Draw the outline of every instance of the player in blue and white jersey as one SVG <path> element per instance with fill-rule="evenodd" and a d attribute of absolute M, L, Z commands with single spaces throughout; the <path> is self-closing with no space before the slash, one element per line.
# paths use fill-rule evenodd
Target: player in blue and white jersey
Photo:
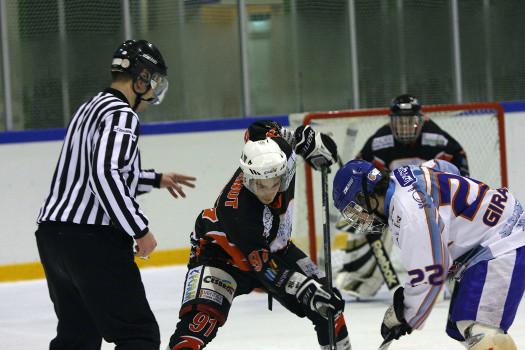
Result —
<path fill-rule="evenodd" d="M 387 224 L 391 229 L 394 243 L 400 248 L 402 263 L 408 272 L 410 280 L 394 292 L 393 305 L 386 311 L 381 328 L 385 350 L 392 340 L 422 327 L 432 308 L 447 277 L 455 278 L 456 283 L 451 300 L 447 328 L 447 334 L 465 345 L 470 350 L 513 350 L 517 347 L 507 332 L 513 321 L 525 288 L 525 216 L 522 206 L 514 196 L 505 188 L 494 189 L 475 179 L 460 176 L 454 166 L 444 161 L 433 161 L 422 166 L 406 166 L 395 169 L 390 176 L 374 167 L 371 163 L 361 160 L 354 160 L 349 162 L 337 172 L 334 180 L 333 197 L 335 204 L 349 223 L 358 231 L 380 230 Z"/>

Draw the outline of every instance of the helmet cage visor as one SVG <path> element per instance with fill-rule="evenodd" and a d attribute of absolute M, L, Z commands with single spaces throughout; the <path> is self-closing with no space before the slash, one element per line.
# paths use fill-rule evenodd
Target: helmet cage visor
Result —
<path fill-rule="evenodd" d="M 152 74 L 150 82 L 151 89 L 153 90 L 153 97 L 147 100 L 148 104 L 156 105 L 160 104 L 163 100 L 168 90 L 169 84 L 167 77 L 157 72 Z"/>
<path fill-rule="evenodd" d="M 422 125 L 422 115 L 390 115 L 391 122 L 391 126 L 394 137 L 400 142 L 404 143 L 408 143 L 414 141 L 418 138 L 421 131 Z"/>
<path fill-rule="evenodd" d="M 370 231 L 373 225 L 374 221 L 374 215 L 367 212 L 368 211 L 355 202 L 350 202 L 341 212 L 342 216 L 354 231 L 355 234 L 365 234 Z"/>
<path fill-rule="evenodd" d="M 278 187 L 276 190 L 275 188 L 275 193 L 279 192 L 282 185 L 286 180 L 286 176 L 284 173 L 283 175 L 271 178 L 256 178 L 245 175 L 243 181 L 244 186 L 248 188 L 251 192 L 259 196 L 261 193 L 266 191 L 270 192 L 274 190 L 273 184 L 275 184 L 274 180 L 279 178 Z"/>
<path fill-rule="evenodd" d="M 356 194 L 354 201 L 350 201 L 341 211 L 343 217 L 356 235 L 363 235 L 369 233 L 381 234 L 385 226 L 381 219 L 376 216 L 375 213 L 377 209 L 377 201 L 375 201 L 375 208 L 373 208 L 370 200 L 370 196 L 367 191 L 366 184 L 366 175 L 363 173 L 362 190 Z"/>

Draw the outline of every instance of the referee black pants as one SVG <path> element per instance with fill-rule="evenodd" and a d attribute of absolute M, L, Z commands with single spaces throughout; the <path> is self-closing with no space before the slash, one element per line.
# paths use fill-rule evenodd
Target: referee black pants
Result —
<path fill-rule="evenodd" d="M 100 349 L 103 337 L 107 342 L 116 343 L 116 350 L 158 350 L 160 345 L 160 337 L 158 325 L 147 301 L 139 270 L 134 261 L 133 248 L 133 239 L 128 235 L 113 228 L 104 226 L 67 224 L 61 223 L 41 223 L 36 233 L 37 245 L 46 276 L 50 295 L 58 319 L 57 334 L 50 344 L 50 350 L 89 350 Z"/>

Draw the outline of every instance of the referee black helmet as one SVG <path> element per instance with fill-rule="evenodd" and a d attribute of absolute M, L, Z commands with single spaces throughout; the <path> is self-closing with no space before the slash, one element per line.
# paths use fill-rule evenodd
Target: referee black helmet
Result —
<path fill-rule="evenodd" d="M 147 100 L 150 104 L 160 104 L 168 88 L 167 71 L 167 67 L 163 58 L 159 50 L 151 43 L 145 40 L 125 40 L 116 50 L 112 58 L 111 71 L 118 73 L 126 73 L 130 75 L 135 82 L 138 78 L 148 85 L 148 87 L 153 89 L 155 96 Z M 143 94 L 135 92 L 139 97 L 138 101 Z"/>

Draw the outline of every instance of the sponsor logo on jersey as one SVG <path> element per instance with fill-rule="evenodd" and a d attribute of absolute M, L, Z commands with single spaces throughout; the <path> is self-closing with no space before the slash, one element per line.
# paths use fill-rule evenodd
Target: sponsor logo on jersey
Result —
<path fill-rule="evenodd" d="M 380 171 L 378 169 L 374 168 L 368 173 L 367 178 L 371 181 L 376 181 L 377 177 L 380 175 Z"/>
<path fill-rule="evenodd" d="M 220 294 L 216 292 L 213 290 L 205 289 L 201 289 L 199 293 L 199 298 L 210 300 L 220 305 L 224 304 L 223 303 L 224 297 Z"/>
<path fill-rule="evenodd" d="M 387 148 L 394 147 L 394 138 L 392 134 L 388 135 L 377 137 L 372 140 L 372 146 L 371 144 L 372 151 L 376 151 Z"/>
<path fill-rule="evenodd" d="M 196 298 L 200 276 L 202 271 L 202 266 L 200 266 L 189 270 L 186 280 L 184 291 L 184 295 L 182 303 L 183 304 L 187 302 Z"/>
<path fill-rule="evenodd" d="M 218 293 L 224 296 L 231 304 L 237 285 L 234 279 L 229 274 L 222 270 L 217 268 L 211 267 L 206 267 L 205 270 L 201 288 L 213 290 Z"/>
<path fill-rule="evenodd" d="M 397 180 L 402 187 L 406 187 L 416 182 L 416 179 L 412 171 L 409 166 L 405 166 L 394 170 L 394 174 Z"/>
<path fill-rule="evenodd" d="M 423 132 L 422 135 L 421 143 L 423 146 L 440 147 L 445 147 L 448 143 L 448 139 L 444 136 L 440 134 L 435 133 L 431 133 Z"/>
<path fill-rule="evenodd" d="M 134 141 L 136 140 L 137 136 L 134 134 L 132 129 L 128 128 L 122 128 L 117 125 L 113 127 L 113 131 L 117 133 L 121 133 L 129 135 L 132 139 Z"/>
<path fill-rule="evenodd" d="M 426 207 L 430 207 L 430 206 L 427 202 L 427 195 L 422 192 L 414 188 L 409 189 L 409 191 L 410 192 L 411 192 L 413 200 L 417 203 L 419 208 L 421 209 Z"/>

